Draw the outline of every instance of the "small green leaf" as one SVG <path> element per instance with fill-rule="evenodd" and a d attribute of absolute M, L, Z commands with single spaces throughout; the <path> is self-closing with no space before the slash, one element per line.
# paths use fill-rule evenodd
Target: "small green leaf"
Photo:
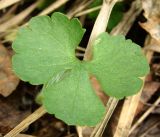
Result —
<path fill-rule="evenodd" d="M 42 94 L 40 96 L 39 101 L 43 103 L 47 111 L 71 125 L 87 125 L 92 126 L 97 124 L 103 116 L 105 112 L 105 108 L 104 106 L 96 94 L 90 82 L 90 76 L 94 75 L 100 83 L 105 93 L 116 98 L 120 98 L 137 93 L 140 89 L 143 83 L 143 82 L 139 77 L 146 75 L 149 70 L 147 62 L 141 51 L 139 46 L 124 38 L 123 36 L 110 36 L 106 33 L 102 33 L 95 41 L 93 47 L 93 59 L 90 61 L 81 61 L 76 58 L 75 54 L 75 50 L 83 36 L 84 32 L 78 20 L 76 19 L 69 20 L 65 15 L 58 13 L 54 13 L 51 18 L 47 16 L 35 17 L 29 22 L 29 26 L 22 28 L 13 44 L 13 48 L 15 52 L 13 59 L 13 69 L 18 76 L 23 80 L 36 85 L 43 84 Z"/>
<path fill-rule="evenodd" d="M 89 8 L 94 8 L 94 7 L 102 5 L 103 1 L 104 0 L 94 0 L 89 6 Z M 95 11 L 88 14 L 89 18 L 93 19 L 94 21 L 98 15 L 99 11 L 100 10 L 96 11 Z"/>
<path fill-rule="evenodd" d="M 113 9 L 110 16 L 107 28 L 108 32 L 109 32 L 120 22 L 123 17 L 123 14 L 125 13 L 123 13 L 125 5 L 124 1 L 122 2 L 117 2 L 113 8 Z"/>
<path fill-rule="evenodd" d="M 75 124 L 82 125 L 94 126 L 95 125 L 100 121 L 104 114 L 105 110 L 105 108 L 99 99 L 96 95 L 93 89 L 89 80 L 88 72 L 86 71 L 82 65 L 76 65 L 69 73 L 68 71 L 68 75 L 63 78 L 63 80 L 57 82 L 56 78 L 53 78 L 52 82 L 46 86 L 43 91 L 44 95 L 44 104 L 46 108 L 49 113 L 54 114 L 59 118 L 63 120 L 68 124 L 71 125 Z"/>
<path fill-rule="evenodd" d="M 86 65 L 91 74 L 95 75 L 97 79 L 100 83 L 105 93 L 109 95 L 120 99 L 126 96 L 129 96 L 134 94 L 138 92 L 142 86 L 143 82 L 140 78 L 147 74 L 149 70 L 148 64 L 146 59 L 142 53 L 141 49 L 140 47 L 129 40 L 125 40 L 124 36 L 110 36 L 110 35 L 106 33 L 102 33 L 95 41 L 94 45 L 93 58 L 91 62 L 86 63 Z"/>
<path fill-rule="evenodd" d="M 41 10 L 42 10 L 51 5 L 55 0 L 44 0 L 41 2 L 40 3 L 37 8 Z"/>
<path fill-rule="evenodd" d="M 34 17 L 30 21 L 28 26 L 24 28 L 20 29 L 19 33 L 16 39 L 13 44 L 13 48 L 16 53 L 13 58 L 13 68 L 15 69 L 15 73 L 24 81 L 28 81 L 32 84 L 37 85 L 46 83 L 49 79 L 58 73 L 59 71 L 70 68 L 75 61 L 77 60 L 75 56 L 75 49 L 78 45 L 83 36 L 84 32 L 78 20 L 76 19 L 69 20 L 66 16 L 60 13 L 54 13 L 51 18 L 47 16 Z"/>

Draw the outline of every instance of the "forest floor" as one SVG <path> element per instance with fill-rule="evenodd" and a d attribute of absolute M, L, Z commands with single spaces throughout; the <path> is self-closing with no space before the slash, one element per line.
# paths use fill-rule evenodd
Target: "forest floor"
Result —
<path fill-rule="evenodd" d="M 12 71 L 12 63 L 11 58 L 14 53 L 12 49 L 12 43 L 16 36 L 18 28 L 27 23 L 32 17 L 40 15 L 49 15 L 56 11 L 65 13 L 69 17 L 78 17 L 86 31 L 86 32 L 80 45 L 82 48 L 79 53 L 77 50 L 77 56 L 79 59 L 83 59 L 84 52 L 93 26 L 99 10 L 101 8 L 102 0 L 95 0 L 93 5 L 93 0 L 39 0 L 14 0 L 10 1 L 2 0 L 0 2 L 0 136 L 4 136 L 22 121 L 40 107 L 36 102 L 35 99 L 37 95 L 41 90 L 42 86 L 34 86 L 26 82 L 21 81 Z M 144 53 L 150 65 L 150 73 L 146 76 L 143 90 L 141 96 L 132 103 L 139 102 L 135 114 L 131 115 L 131 119 L 134 117 L 130 132 L 130 137 L 160 137 L 160 53 L 160 0 L 148 0 L 143 1 L 135 0 L 124 0 L 120 6 L 117 6 L 112 14 L 107 31 L 114 35 L 115 33 L 126 35 L 126 38 L 131 40 L 141 46 Z M 93 128 L 87 127 L 69 126 L 62 121 L 49 114 L 44 114 L 43 116 L 31 124 L 23 131 L 16 136 L 19 137 L 89 137 L 93 130 Z M 119 120 L 124 100 L 120 100 L 113 115 L 103 134 L 104 137 L 112 137 L 116 131 L 116 127 Z M 107 103 L 108 96 L 102 94 L 98 83 L 93 79 L 93 85 L 97 90 L 103 101 Z M 117 32 L 118 29 L 122 30 Z"/>

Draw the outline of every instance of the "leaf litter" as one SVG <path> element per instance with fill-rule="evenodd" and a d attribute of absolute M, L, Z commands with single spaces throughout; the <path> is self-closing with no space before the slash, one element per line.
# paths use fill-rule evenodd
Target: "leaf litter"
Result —
<path fill-rule="evenodd" d="M 148 79 L 152 82 L 153 80 L 153 82 L 155 81 L 159 82 L 159 73 L 158 75 L 159 71 L 158 70 L 153 70 L 152 69 L 152 74 L 150 74 L 150 78 Z M 153 65 L 159 66 L 159 63 L 157 62 L 159 59 L 158 60 L 159 56 L 160 55 L 155 54 L 157 55 L 153 56 L 151 64 L 152 67 L 152 65 L 155 66 Z M 151 136 L 155 137 L 158 132 L 158 130 L 160 131 L 157 127 L 156 130 L 157 130 L 156 132 L 151 134 L 149 132 L 149 136 L 151 137 Z M 154 46 L 154 44 L 151 48 L 151 49 L 154 53 L 158 51 L 158 49 L 155 49 Z M 31 129 L 36 131 L 38 129 L 34 128 L 36 129 L 29 128 L 29 131 L 28 133 L 33 134 L 30 130 Z M 49 136 L 53 136 L 54 133 L 50 133 L 52 132 L 48 133 L 48 136 L 49 137 Z M 41 128 L 42 127 L 45 125 L 41 123 L 39 124 Z M 152 89 L 152 85 L 153 85 L 155 84 L 150 84 L 150 87 L 148 88 Z M 142 127 L 147 126 L 147 124 L 144 125 L 144 123 L 142 123 Z M 44 133 L 42 136 L 44 137 L 47 136 L 47 134 Z M 43 131 L 45 132 L 47 131 L 47 127 L 45 130 L 45 126 Z M 46 122 L 47 120 L 48 119 L 44 120 L 44 119 L 41 121 Z M 34 124 L 33 124 L 36 128 L 38 126 Z M 62 136 L 65 134 L 61 135 L 63 134 L 59 135 L 57 136 Z M 3 38 L 2 36 L 4 35 L 0 35 L 1 38 Z M 67 131 L 68 135 L 69 134 L 71 133 Z M 15 96 L 15 98 L 18 98 L 18 96 Z M 157 112 L 159 107 L 157 107 L 157 109 L 155 111 L 157 110 Z M 136 129 L 140 130 L 142 129 L 138 128 Z M 13 115 L 9 115 L 12 117 L 13 117 Z M 76 131 L 72 131 L 75 133 L 76 133 Z M 35 109 L 33 106 L 32 109 Z M 158 88 L 158 84 L 157 82 L 157 86 Z M 152 96 L 155 96 L 155 92 L 154 95 Z M 26 2 L 22 3 L 25 4 L 25 3 Z M 150 8 L 151 10 L 153 9 L 151 8 Z M 17 26 L 14 27 L 17 28 Z M 139 36 L 138 33 L 137 36 Z M 22 85 L 21 82 L 20 85 Z M 155 90 L 157 89 L 155 88 L 154 88 Z M 154 90 L 151 91 L 154 92 Z M 150 117 L 147 118 L 150 119 Z M 149 3 L 148 5 L 150 6 Z M 87 20 L 86 22 L 88 23 Z M 156 65 L 155 63 L 156 60 Z M 156 75 L 155 72 L 155 71 L 156 71 Z M 54 130 L 53 127 L 52 129 Z M 7 29 L 6 31 L 8 31 Z M 5 43 L 4 45 L 6 45 Z M 21 92 L 20 90 L 19 92 Z M 20 96 L 19 98 L 21 98 Z M 142 109 L 144 109 L 143 107 Z M 153 117 L 155 117 L 154 115 Z M 31 15 L 32 17 L 32 14 Z M 103 95 L 102 96 L 103 98 Z M 70 126 L 69 127 L 70 129 Z"/>
<path fill-rule="evenodd" d="M 1 44 L 0 45 L 0 94 L 4 96 L 5 97 L 9 96 L 16 88 L 19 83 L 19 78 L 13 73 L 12 68 L 11 59 L 11 55 L 10 55 L 8 50 Z"/>

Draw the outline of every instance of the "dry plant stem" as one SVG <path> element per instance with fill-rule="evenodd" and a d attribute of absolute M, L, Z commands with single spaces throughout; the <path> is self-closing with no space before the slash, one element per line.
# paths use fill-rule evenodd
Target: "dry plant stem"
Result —
<path fill-rule="evenodd" d="M 134 1 L 131 6 L 131 7 L 127 13 L 125 13 L 123 17 L 121 22 L 114 28 L 113 29 L 110 34 L 115 35 L 119 34 L 126 35 L 128 32 L 130 28 L 134 22 L 136 18 L 140 13 L 142 10 L 140 7 L 138 9 L 137 5 L 137 1 Z"/>
<path fill-rule="evenodd" d="M 91 137 L 101 137 L 105 129 L 107 124 L 109 121 L 109 120 L 111 117 L 118 103 L 117 99 L 113 98 L 110 97 L 107 103 L 107 104 L 106 108 L 109 110 L 106 110 L 106 113 L 104 118 L 100 125 L 96 126 L 98 127 L 96 128 L 95 129 L 92 133 Z"/>
<path fill-rule="evenodd" d="M 0 3 L 0 10 L 12 5 L 20 1 L 23 1 L 21 0 L 1 0 Z"/>
<path fill-rule="evenodd" d="M 139 121 L 136 121 L 136 122 L 132 127 L 129 133 L 130 133 L 134 130 L 139 126 L 141 122 L 143 122 L 146 117 L 151 113 L 160 102 L 160 96 L 149 109 L 137 120 Z"/>
<path fill-rule="evenodd" d="M 110 15 L 113 7 L 117 1 L 118 0 L 107 0 L 109 1 L 104 0 L 100 11 L 98 16 L 96 20 L 90 37 L 87 47 L 84 57 L 84 60 L 91 60 L 92 56 L 92 49 L 91 51 L 93 44 L 93 43 L 96 38 L 100 33 L 105 32 L 105 30 L 106 30 L 109 18 Z M 102 133 L 113 112 L 118 102 L 119 101 L 113 98 L 110 98 L 107 104 L 106 109 L 106 115 L 102 122 L 98 125 L 96 127 L 93 132 L 92 137 L 100 137 L 99 135 Z M 95 133 L 96 131 L 96 134 L 94 134 Z"/>
<path fill-rule="evenodd" d="M 12 18 L 6 22 L 4 22 L 4 23 L 0 25 L 0 32 L 5 32 L 7 29 L 19 24 L 19 22 L 20 24 L 22 20 L 23 22 L 23 18 L 24 19 L 36 8 L 39 3 L 40 2 L 42 2 L 40 1 L 42 0 L 38 1 L 31 5 L 31 6 L 24 10 L 20 13 Z"/>
<path fill-rule="evenodd" d="M 102 8 L 100 7 L 102 6 L 99 6 L 92 8 L 79 12 L 74 16 L 77 17 L 88 14 L 89 13 L 96 11 Z"/>
<path fill-rule="evenodd" d="M 151 127 L 144 132 L 144 133 L 139 136 L 139 137 L 143 137 L 148 136 L 146 135 L 150 132 L 159 125 L 160 125 L 160 124 L 159 120 L 158 122 L 154 123 L 155 124 L 151 126 L 153 127 Z"/>
<path fill-rule="evenodd" d="M 83 57 L 84 55 L 84 53 L 76 53 L 76 57 Z"/>
<path fill-rule="evenodd" d="M 87 47 L 85 57 L 84 55 L 84 60 L 90 60 L 92 57 L 92 46 L 95 39 L 100 33 L 105 32 L 105 31 L 107 27 L 108 21 L 113 7 L 118 0 L 104 0 L 100 11 L 98 16 L 96 20 L 93 28 L 91 34 Z"/>
<path fill-rule="evenodd" d="M 76 128 L 78 135 L 78 137 L 83 137 L 83 131 L 82 127 L 78 126 Z"/>
<path fill-rule="evenodd" d="M 15 137 L 37 137 L 35 136 L 24 134 L 19 134 Z"/>
<path fill-rule="evenodd" d="M 70 0 L 58 0 L 52 4 L 48 7 L 38 14 L 39 15 L 46 15 L 50 13 L 56 9 L 63 5 Z"/>
<path fill-rule="evenodd" d="M 32 123 L 38 119 L 46 113 L 46 111 L 42 105 L 41 107 L 34 112 L 25 119 L 12 130 L 7 134 L 3 137 L 15 137 L 17 135 L 26 128 Z"/>
<path fill-rule="evenodd" d="M 71 4 L 71 6 L 67 12 L 67 15 L 71 16 L 69 15 L 74 14 L 75 10 L 82 5 L 87 1 L 85 0 L 81 1 L 83 0 L 75 0 L 73 4 L 72 6 Z M 77 6 L 78 4 L 78 7 Z"/>
<path fill-rule="evenodd" d="M 128 137 L 130 128 L 135 114 L 136 109 L 138 105 L 139 101 L 138 101 L 141 95 L 142 88 L 140 92 L 139 90 L 139 93 L 131 97 L 126 98 L 124 103 L 122 109 L 118 123 L 115 134 L 114 133 L 114 137 Z"/>
<path fill-rule="evenodd" d="M 86 49 L 82 47 L 79 47 L 79 46 L 75 49 L 77 50 L 85 52 Z"/>
<path fill-rule="evenodd" d="M 93 0 L 88 1 L 84 2 L 82 1 L 81 5 L 78 6 L 78 9 L 76 4 L 76 8 L 70 10 L 67 14 L 68 17 L 71 18 L 77 13 L 81 11 L 86 8 L 89 4 L 91 4 Z"/>
<path fill-rule="evenodd" d="M 15 11 L 18 5 L 19 4 L 16 4 L 14 5 L 2 16 L 0 20 L 0 24 L 6 21 L 13 16 L 13 14 Z"/>

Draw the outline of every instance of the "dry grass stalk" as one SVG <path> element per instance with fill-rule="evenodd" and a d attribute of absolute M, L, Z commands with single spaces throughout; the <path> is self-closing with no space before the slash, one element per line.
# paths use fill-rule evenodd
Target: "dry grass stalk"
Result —
<path fill-rule="evenodd" d="M 46 113 L 46 111 L 43 106 L 41 107 L 34 112 L 25 119 L 12 130 L 7 134 L 3 137 L 15 137 L 16 136 L 22 131 L 26 128 L 32 123 L 38 119 Z"/>
<path fill-rule="evenodd" d="M 101 6 L 97 6 L 97 7 L 92 8 L 82 11 L 78 12 L 75 16 L 75 17 L 79 17 L 80 16 L 85 15 L 98 10 L 101 9 Z"/>
<path fill-rule="evenodd" d="M 4 14 L 1 18 L 0 20 L 0 24 L 1 24 L 9 19 L 13 16 L 13 14 L 15 11 L 18 5 L 19 4 L 16 4 L 14 5 L 5 13 Z"/>
<path fill-rule="evenodd" d="M 16 3 L 22 1 L 20 0 L 1 0 L 0 3 L 0 10 L 12 5 Z"/>
<path fill-rule="evenodd" d="M 70 0 L 58 0 L 56 1 L 48 7 L 38 14 L 38 16 L 41 15 L 46 15 L 50 13 L 64 4 Z"/>
<path fill-rule="evenodd" d="M 87 47 L 86 52 L 84 57 L 85 61 L 87 58 L 87 60 L 91 59 L 91 55 L 92 57 L 91 52 L 92 54 L 91 48 L 92 50 L 92 45 L 96 37 L 101 33 L 106 31 L 107 26 L 111 12 L 113 7 L 118 0 L 104 0 L 102 7 L 97 18 L 93 27 L 89 41 Z"/>
<path fill-rule="evenodd" d="M 69 12 L 67 14 L 68 17 L 71 18 L 75 16 L 76 14 L 84 9 L 90 4 L 94 1 L 92 0 L 88 1 L 82 1 L 77 8 L 77 5 L 73 6 L 73 8 L 69 10 Z M 75 4 L 76 4 L 76 3 L 75 2 Z"/>
<path fill-rule="evenodd" d="M 1 33 L 6 31 L 8 29 L 12 27 L 17 25 L 23 21 L 32 11 L 36 8 L 40 1 L 36 2 L 30 6 L 26 9 L 24 10 L 20 13 L 9 20 L 5 22 L 2 24 L 0 24 L 0 31 Z"/>
<path fill-rule="evenodd" d="M 159 124 L 160 126 L 160 122 L 159 121 L 155 123 L 153 124 L 155 125 L 153 125 L 147 130 L 142 134 L 138 137 L 146 137 L 149 132 L 153 131 L 153 129 L 157 127 Z"/>
<path fill-rule="evenodd" d="M 133 120 L 134 118 L 135 113 L 138 105 L 142 90 L 143 89 L 141 89 L 138 94 L 135 95 L 130 97 L 126 98 L 122 108 L 120 116 L 116 130 L 114 134 L 114 137 L 128 137 L 130 128 Z"/>
<path fill-rule="evenodd" d="M 136 1 L 132 3 L 131 7 L 128 12 L 125 13 L 123 17 L 121 22 L 114 28 L 113 29 L 111 32 L 111 35 L 119 35 L 117 34 L 125 35 L 127 34 L 130 28 L 134 22 L 136 18 L 140 13 L 142 10 L 140 7 L 138 9 L 137 5 L 137 1 Z"/>
<path fill-rule="evenodd" d="M 114 111 L 118 103 L 118 100 L 114 98 L 112 98 L 110 97 L 107 103 L 106 109 L 106 113 L 104 118 L 100 124 L 96 126 L 91 135 L 91 137 L 101 137 L 102 136 L 105 129 Z"/>
<path fill-rule="evenodd" d="M 129 133 L 130 134 L 143 122 L 146 118 L 155 108 L 160 102 L 160 96 L 147 111 L 140 117 L 132 127 Z"/>
<path fill-rule="evenodd" d="M 35 136 L 24 134 L 19 134 L 15 137 L 37 137 Z"/>

